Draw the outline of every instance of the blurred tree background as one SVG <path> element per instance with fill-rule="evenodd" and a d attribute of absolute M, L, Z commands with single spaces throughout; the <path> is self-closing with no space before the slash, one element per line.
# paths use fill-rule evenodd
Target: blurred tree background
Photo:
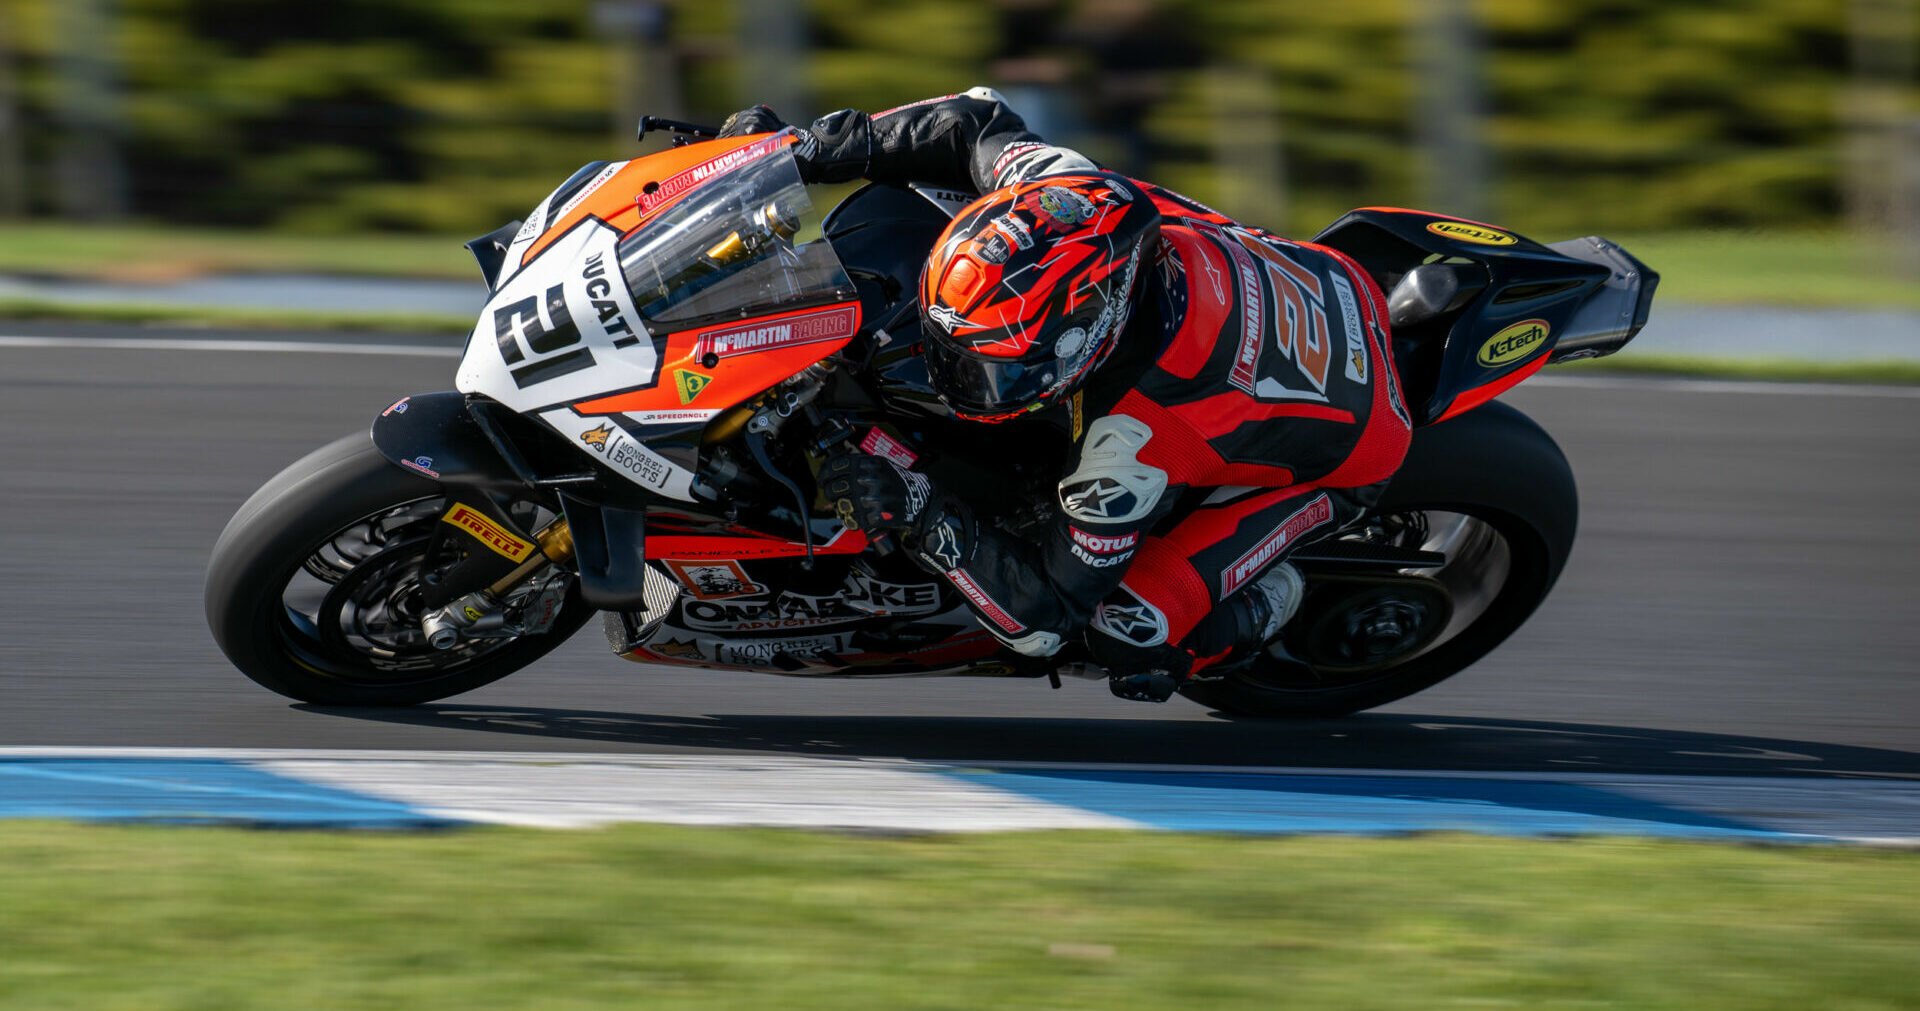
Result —
<path fill-rule="evenodd" d="M 1347 207 L 1375 203 L 1431 206 L 1545 234 L 1714 227 L 1895 227 L 1920 221 L 1920 38 L 1911 0 L 890 0 L 176 0 L 0 0 L 0 216 L 135 219 L 315 233 L 375 230 L 478 233 L 521 213 L 581 162 L 632 154 L 631 119 L 642 110 L 710 121 L 760 99 L 796 120 L 846 105 L 876 109 L 985 82 L 999 87 L 1047 134 L 1251 220 L 1309 233 Z"/>

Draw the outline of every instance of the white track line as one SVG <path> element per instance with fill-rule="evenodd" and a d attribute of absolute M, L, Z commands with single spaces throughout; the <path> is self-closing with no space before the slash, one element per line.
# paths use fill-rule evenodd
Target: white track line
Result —
<path fill-rule="evenodd" d="M 281 776 L 409 805 L 424 813 L 458 820 L 562 828 L 637 821 L 691 824 L 746 824 L 854 830 L 939 831 L 1076 828 L 1132 828 L 1153 824 L 1150 807 L 1137 810 L 1092 798 L 1027 796 L 1017 787 L 1018 776 L 1051 770 L 1233 774 L 1233 780 L 1217 783 L 1224 811 L 1267 792 L 1287 793 L 1287 782 L 1249 791 L 1250 778 L 1333 777 L 1386 780 L 1381 796 L 1392 798 L 1416 781 L 1539 782 L 1590 787 L 1612 796 L 1744 824 L 1785 838 L 1842 840 L 1865 844 L 1912 847 L 1920 843 L 1920 783 L 1898 780 L 1760 776 L 1672 776 L 1619 772 L 1529 772 L 1391 769 L 1341 769 L 1081 763 L 939 762 L 841 756 L 512 752 L 411 752 L 384 750 L 0 746 L 0 773 L 11 763 L 35 759 L 216 759 L 242 762 Z"/>
<path fill-rule="evenodd" d="M 1920 386 L 1905 386 L 1784 381 L 1771 382 L 1767 381 L 1633 377 L 1571 376 L 1540 375 L 1528 380 L 1518 388 L 1573 388 L 1650 390 L 1689 393 L 1913 399 L 1920 398 Z"/>
<path fill-rule="evenodd" d="M 180 351 L 223 351 L 376 355 L 380 356 L 459 357 L 460 347 L 404 344 L 339 343 L 326 341 L 52 337 L 0 335 L 0 348 L 56 348 Z M 1622 389 L 1705 394 L 1775 395 L 1891 399 L 1920 399 L 1920 386 L 1905 386 L 1781 381 L 1775 382 L 1732 380 L 1610 376 L 1542 376 L 1532 377 L 1522 388 Z"/>
<path fill-rule="evenodd" d="M 104 338 L 0 336 L 0 348 L 59 348 L 182 351 L 222 351 L 337 354 L 431 357 L 459 357 L 460 348 L 448 346 L 307 341 L 146 338 Z"/>

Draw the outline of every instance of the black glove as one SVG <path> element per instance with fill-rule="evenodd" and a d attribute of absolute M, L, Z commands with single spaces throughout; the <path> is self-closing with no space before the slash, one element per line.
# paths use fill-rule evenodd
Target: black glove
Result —
<path fill-rule="evenodd" d="M 717 136 L 723 138 L 773 132 L 784 128 L 788 125 L 783 121 L 767 105 L 758 105 L 728 115 Z"/>
<path fill-rule="evenodd" d="M 818 476 L 823 495 L 846 526 L 871 533 L 912 530 L 932 496 L 932 488 L 927 476 L 903 469 L 889 460 L 859 452 L 843 452 L 832 455 L 822 467 Z"/>
<path fill-rule="evenodd" d="M 796 128 L 800 141 L 793 149 L 803 182 L 810 183 L 844 182 L 859 178 L 868 170 L 872 147 L 870 121 L 867 114 L 850 109 L 844 109 L 819 118 L 809 128 Z M 767 106 L 759 105 L 732 114 L 724 122 L 718 135 L 723 138 L 781 130 L 789 126 Z"/>

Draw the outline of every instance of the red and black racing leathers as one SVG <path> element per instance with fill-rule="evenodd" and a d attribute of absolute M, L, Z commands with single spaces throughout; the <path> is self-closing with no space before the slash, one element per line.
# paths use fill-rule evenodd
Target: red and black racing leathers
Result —
<path fill-rule="evenodd" d="M 1118 350 L 1071 405 L 1074 446 L 1041 543 L 1025 541 L 975 519 L 961 497 L 938 493 L 917 525 L 916 556 L 962 592 L 982 624 L 1017 652 L 1048 656 L 1084 629 L 1094 657 L 1119 673 L 1158 669 L 1184 677 L 1228 656 L 1241 633 L 1229 609 L 1217 607 L 1303 543 L 1325 536 L 1361 515 L 1404 458 L 1411 431 L 1389 350 L 1386 302 L 1376 283 L 1348 257 L 1329 248 L 1284 239 L 1234 221 L 1164 189 L 1141 183 L 1162 215 L 1162 247 Z M 1043 143 L 992 91 L 980 89 L 875 114 L 841 111 L 815 122 L 799 154 L 814 181 L 867 178 L 984 191 L 1052 174 L 1094 169 L 1083 155 Z"/>

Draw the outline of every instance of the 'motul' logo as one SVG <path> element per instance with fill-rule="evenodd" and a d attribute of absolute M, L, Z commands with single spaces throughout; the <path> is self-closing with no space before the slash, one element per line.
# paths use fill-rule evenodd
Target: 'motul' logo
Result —
<path fill-rule="evenodd" d="M 1495 367 L 1511 363 L 1526 357 L 1543 344 L 1550 333 L 1549 323 L 1540 319 L 1530 319 L 1509 325 L 1496 333 L 1481 346 L 1477 354 L 1477 361 L 1484 367 Z"/>

